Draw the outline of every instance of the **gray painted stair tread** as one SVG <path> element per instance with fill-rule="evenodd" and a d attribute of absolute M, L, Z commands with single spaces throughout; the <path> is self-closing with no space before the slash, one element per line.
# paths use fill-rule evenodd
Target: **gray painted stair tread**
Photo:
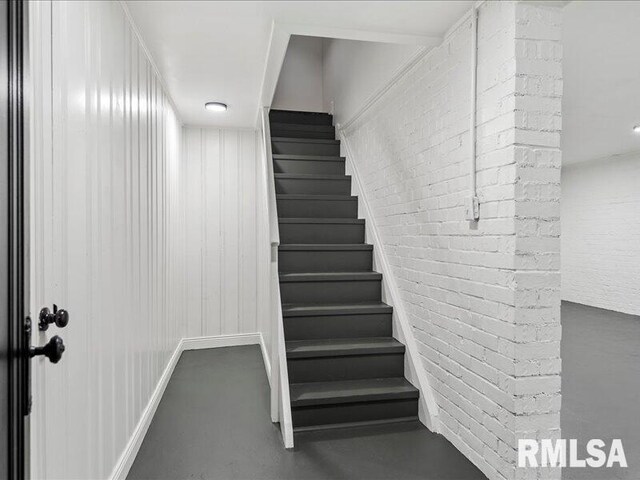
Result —
<path fill-rule="evenodd" d="M 270 122 L 270 130 L 304 130 L 311 131 L 334 132 L 334 126 L 330 125 L 318 125 L 310 124 L 292 123 L 288 123 Z"/>
<path fill-rule="evenodd" d="M 304 217 L 300 218 L 286 217 L 282 217 L 278 219 L 279 223 L 300 224 L 364 224 L 366 220 L 362 219 L 342 218 L 322 218 Z"/>
<path fill-rule="evenodd" d="M 286 200 L 321 200 L 350 201 L 355 201 L 358 197 L 346 195 L 322 195 L 300 194 L 277 194 L 275 199 Z"/>
<path fill-rule="evenodd" d="M 335 174 L 336 175 L 328 174 L 319 174 L 287 173 L 275 173 L 274 175 L 276 179 L 291 179 L 314 180 L 349 180 L 351 177 L 347 175 Z"/>
<path fill-rule="evenodd" d="M 318 382 L 291 384 L 290 389 L 290 399 L 293 407 L 298 407 L 314 405 L 347 403 L 418 398 L 420 392 L 410 383 L 404 377 L 391 378 L 371 379 L 328 382 Z"/>
<path fill-rule="evenodd" d="M 332 117 L 332 115 L 326 112 L 320 112 L 301 110 L 294 110 L 279 108 L 271 108 L 269 111 L 270 114 L 290 114 L 297 115 L 295 114 L 304 115 L 314 116 L 327 117 Z"/>
<path fill-rule="evenodd" d="M 341 162 L 345 161 L 345 157 L 338 156 L 322 155 L 316 155 L 294 154 L 272 154 L 272 158 L 275 160 L 287 160 L 310 161 L 328 161 Z"/>
<path fill-rule="evenodd" d="M 313 112 L 289 110 L 284 110 L 272 109 L 269 113 L 270 122 L 289 124 L 315 124 L 332 126 L 332 115 L 324 112 Z"/>
<path fill-rule="evenodd" d="M 375 272 L 327 272 L 297 273 L 279 273 L 280 282 L 309 282 L 342 281 L 376 281 L 382 279 L 382 274 Z"/>
<path fill-rule="evenodd" d="M 363 338 L 329 339 L 299 340 L 286 342 L 286 354 L 288 359 L 303 358 L 310 358 L 377 354 L 375 355 L 404 353 L 405 349 L 404 345 L 391 337 L 383 337 L 381 338 Z"/>
<path fill-rule="evenodd" d="M 271 142 L 286 143 L 284 142 L 292 143 L 325 144 L 329 144 L 336 145 L 340 143 L 340 140 L 326 139 L 309 138 L 287 137 L 271 137 Z"/>
<path fill-rule="evenodd" d="M 367 303 L 330 304 L 282 304 L 283 317 L 319 316 L 334 315 L 346 315 L 392 313 L 393 307 L 381 302 L 371 302 Z"/>
<path fill-rule="evenodd" d="M 285 333 L 290 339 L 285 345 L 288 363 L 294 428 L 323 428 L 364 423 L 397 421 L 416 418 L 419 391 L 403 377 L 405 346 L 392 337 L 392 307 L 381 301 L 381 274 L 372 270 L 372 245 L 365 243 L 364 219 L 357 219 L 357 197 L 350 194 L 351 177 L 345 173 L 345 157 L 340 156 L 340 141 L 334 138 L 335 132 L 331 116 L 306 112 L 272 111 L 270 115 L 276 184 L 280 228 L 283 242 L 278 250 L 282 271 L 279 275 Z"/>
<path fill-rule="evenodd" d="M 373 250 L 373 245 L 369 244 L 281 244 L 279 246 L 279 250 L 284 251 L 362 251 L 360 250 L 369 251 Z"/>

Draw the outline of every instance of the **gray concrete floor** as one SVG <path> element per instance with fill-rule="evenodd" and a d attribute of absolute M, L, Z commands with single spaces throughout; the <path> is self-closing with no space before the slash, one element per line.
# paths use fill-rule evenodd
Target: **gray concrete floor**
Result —
<path fill-rule="evenodd" d="M 128 479 L 223 479 L 384 479 L 461 480 L 486 478 L 442 436 L 431 433 L 418 422 L 344 430 L 329 430 L 296 434 L 295 451 L 285 451 L 278 428 L 269 419 L 269 388 L 259 347 L 247 346 L 185 352 L 178 363 L 129 475 Z"/>
<path fill-rule="evenodd" d="M 181 357 L 129 475 L 128 479 L 340 479 L 344 478 L 391 479 L 412 478 L 445 480 L 482 479 L 483 475 L 448 442 L 441 436 L 433 434 L 417 423 L 296 434 L 296 450 L 283 450 L 279 429 L 269 421 L 269 390 L 261 355 L 257 345 L 186 352 Z M 563 402 L 561 416 L 563 438 L 577 438 L 582 452 L 587 441 L 592 438 L 600 438 L 609 444 L 613 438 L 621 438 L 630 468 L 564 469 L 563 479 L 617 480 L 640 480 L 640 317 L 622 314 L 563 301 L 562 380 Z"/>
<path fill-rule="evenodd" d="M 576 468 L 563 470 L 563 479 L 587 479 L 600 480 L 621 479 L 640 480 L 640 317 L 600 309 L 567 302 L 562 303 L 562 404 L 561 415 L 562 437 L 566 439 L 575 438 L 580 446 L 581 458 L 586 457 L 584 446 L 589 439 L 596 438 L 604 440 L 609 448 L 612 438 L 620 438 L 623 444 L 629 468 Z"/>

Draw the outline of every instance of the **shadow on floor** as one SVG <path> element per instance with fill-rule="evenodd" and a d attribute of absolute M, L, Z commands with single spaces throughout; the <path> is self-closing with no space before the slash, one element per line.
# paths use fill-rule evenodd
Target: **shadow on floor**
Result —
<path fill-rule="evenodd" d="M 562 437 L 566 439 L 578 439 L 579 458 L 586 458 L 585 445 L 589 439 L 601 439 L 606 442 L 607 452 L 613 438 L 621 438 L 629 467 L 620 469 L 617 465 L 611 468 L 563 468 L 563 479 L 613 480 L 617 479 L 640 480 L 640 317 L 567 302 L 562 303 L 562 340 L 561 347 L 562 369 L 562 400 L 561 419 Z"/>
<path fill-rule="evenodd" d="M 127 479 L 221 479 L 387 479 L 456 480 L 485 479 L 484 475 L 442 436 L 434 434 L 417 422 L 344 430 L 328 430 L 296 434 L 294 451 L 284 450 L 278 427 L 271 423 L 269 415 L 269 387 L 259 346 L 246 346 L 184 352 L 178 363 Z"/>

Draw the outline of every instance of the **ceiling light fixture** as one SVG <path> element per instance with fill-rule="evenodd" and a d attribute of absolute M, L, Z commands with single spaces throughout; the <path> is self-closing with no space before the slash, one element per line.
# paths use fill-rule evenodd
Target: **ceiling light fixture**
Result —
<path fill-rule="evenodd" d="M 637 125 L 633 127 L 633 131 L 637 133 L 640 133 L 640 125 Z"/>
<path fill-rule="evenodd" d="M 227 106 L 225 103 L 219 102 L 207 102 L 204 107 L 208 110 L 216 112 L 223 112 L 227 110 Z"/>

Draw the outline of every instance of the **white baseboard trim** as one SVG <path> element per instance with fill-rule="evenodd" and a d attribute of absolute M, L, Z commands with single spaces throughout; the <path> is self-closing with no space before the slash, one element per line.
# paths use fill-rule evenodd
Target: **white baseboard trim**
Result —
<path fill-rule="evenodd" d="M 127 444 L 109 478 L 113 480 L 125 480 L 142 444 L 155 413 L 170 379 L 183 351 L 246 345 L 260 345 L 267 372 L 269 379 L 271 370 L 262 333 L 250 333 L 246 334 L 223 335 L 202 337 L 184 338 L 179 341 L 166 366 Z"/>
<path fill-rule="evenodd" d="M 112 472 L 110 478 L 114 480 L 125 480 L 140 448 L 168 383 L 182 352 L 182 339 L 176 347 L 167 364 L 146 407 L 143 411 L 141 416 L 125 448 Z"/>
<path fill-rule="evenodd" d="M 260 337 L 260 345 L 266 372 L 267 376 L 270 385 L 271 387 L 271 364 L 263 335 L 259 333 Z"/>
<path fill-rule="evenodd" d="M 260 333 L 251 333 L 247 334 L 238 334 L 211 336 L 195 337 L 182 339 L 183 350 L 195 350 L 233 346 L 252 345 L 256 345 L 260 344 Z"/>

